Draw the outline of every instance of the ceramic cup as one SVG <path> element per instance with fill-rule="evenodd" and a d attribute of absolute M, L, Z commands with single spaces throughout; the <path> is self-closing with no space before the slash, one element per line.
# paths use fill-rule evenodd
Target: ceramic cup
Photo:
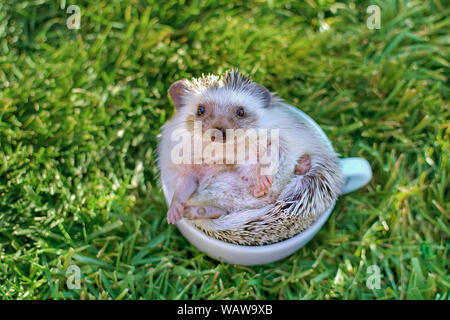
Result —
<path fill-rule="evenodd" d="M 291 238 L 277 243 L 259 246 L 244 246 L 229 243 L 215 239 L 207 235 L 198 229 L 185 219 L 180 220 L 176 225 L 187 240 L 201 251 L 206 253 L 210 257 L 224 262 L 249 266 L 270 263 L 284 258 L 292 254 L 307 243 L 320 229 L 331 214 L 333 206 L 325 212 L 308 228 L 302 232 Z M 346 181 L 343 190 L 342 195 L 361 188 L 369 182 L 372 176 L 372 172 L 369 164 L 365 159 L 359 158 L 342 158 L 340 164 Z M 307 115 L 293 106 L 289 107 L 295 112 L 316 131 L 324 140 L 331 149 L 332 147 L 331 143 L 321 128 Z M 166 188 L 166 183 L 162 181 L 163 190 L 167 203 L 170 204 L 173 191 Z"/>

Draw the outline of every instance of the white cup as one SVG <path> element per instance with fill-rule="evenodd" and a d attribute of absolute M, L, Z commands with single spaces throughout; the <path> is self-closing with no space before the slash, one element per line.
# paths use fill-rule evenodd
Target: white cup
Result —
<path fill-rule="evenodd" d="M 284 258 L 294 253 L 308 242 L 321 228 L 331 214 L 333 206 L 325 212 L 307 229 L 293 237 L 277 243 L 259 246 L 247 246 L 232 244 L 212 238 L 191 224 L 188 220 L 184 219 L 180 220 L 176 225 L 186 239 L 201 251 L 206 253 L 209 257 L 229 263 L 244 265 L 259 265 L 273 262 Z M 362 187 L 370 181 L 372 176 L 372 172 L 369 164 L 365 159 L 359 158 L 345 158 L 340 160 L 341 167 L 346 180 L 343 190 L 343 194 L 349 193 Z M 291 106 L 292 111 L 297 112 L 304 121 L 311 125 L 324 140 L 331 149 L 331 143 L 321 128 L 307 115 L 298 109 Z M 166 183 L 162 181 L 163 190 L 167 203 L 170 204 L 173 190 L 167 190 Z"/>

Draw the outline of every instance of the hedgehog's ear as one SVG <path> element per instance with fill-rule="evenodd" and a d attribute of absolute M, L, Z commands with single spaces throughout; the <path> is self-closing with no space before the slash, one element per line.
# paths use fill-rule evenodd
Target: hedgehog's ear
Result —
<path fill-rule="evenodd" d="M 271 103 L 272 96 L 268 89 L 261 85 L 257 84 L 255 84 L 253 90 L 258 97 L 260 98 L 263 103 L 264 107 L 268 107 L 272 104 Z"/>
<path fill-rule="evenodd" d="M 184 80 L 179 80 L 172 84 L 169 89 L 169 95 L 176 109 L 179 109 L 183 104 L 185 95 L 187 94 L 188 90 L 188 89 Z"/>

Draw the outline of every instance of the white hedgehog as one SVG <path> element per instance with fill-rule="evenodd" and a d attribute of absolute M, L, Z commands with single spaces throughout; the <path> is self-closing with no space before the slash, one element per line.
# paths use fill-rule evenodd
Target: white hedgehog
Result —
<path fill-rule="evenodd" d="M 321 137 L 280 99 L 266 89 L 235 70 L 230 70 L 221 77 L 210 75 L 196 79 L 176 81 L 168 91 L 176 109 L 175 116 L 162 127 L 162 136 L 158 149 L 158 164 L 162 179 L 174 193 L 168 212 L 167 222 L 174 223 L 183 217 L 210 236 L 227 242 L 244 245 L 263 245 L 285 240 L 304 230 L 324 212 L 333 205 L 342 190 L 343 180 L 337 156 Z M 227 143 L 233 146 L 232 150 L 237 151 L 237 139 L 230 138 L 231 130 L 265 129 L 271 132 L 278 128 L 277 153 L 268 152 L 272 145 L 257 149 L 256 162 L 250 162 L 252 153 L 247 150 L 242 163 L 228 163 L 225 156 L 216 158 L 214 162 L 206 161 L 204 152 L 195 157 L 193 149 L 201 145 L 203 150 L 219 144 L 224 150 Z M 181 141 L 174 140 L 174 136 L 192 139 L 188 147 L 189 161 L 182 163 L 173 160 Z M 198 140 L 194 140 L 195 124 L 201 123 L 201 133 L 210 132 Z M 263 159 L 277 160 L 275 171 L 263 170 L 274 163 L 261 163 Z"/>

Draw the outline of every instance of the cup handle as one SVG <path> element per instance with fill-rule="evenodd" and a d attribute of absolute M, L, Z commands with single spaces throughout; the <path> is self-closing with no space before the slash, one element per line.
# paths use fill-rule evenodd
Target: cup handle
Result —
<path fill-rule="evenodd" d="M 372 176 L 372 171 L 368 161 L 362 158 L 348 158 L 340 159 L 339 162 L 344 176 L 346 181 L 341 194 L 346 194 L 353 191 L 357 190 L 365 185 L 371 180 Z"/>

